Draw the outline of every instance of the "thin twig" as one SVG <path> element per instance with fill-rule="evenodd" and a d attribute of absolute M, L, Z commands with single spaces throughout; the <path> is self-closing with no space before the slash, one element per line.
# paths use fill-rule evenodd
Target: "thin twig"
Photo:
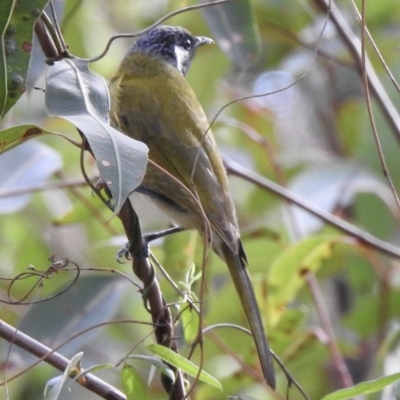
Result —
<path fill-rule="evenodd" d="M 57 54 L 58 56 L 62 54 L 64 50 L 62 42 L 61 42 L 56 30 L 50 19 L 47 14 L 43 10 L 41 17 L 41 19 L 46 27 L 48 34 L 51 38 L 57 50 Z M 46 57 L 50 57 L 50 55 L 46 53 L 45 52 Z"/>
<path fill-rule="evenodd" d="M 310 400 L 304 389 L 301 386 L 293 377 L 289 372 L 277 355 L 270 349 L 272 355 L 274 359 L 279 365 L 285 374 L 289 384 L 289 388 L 293 384 L 299 391 L 306 400 Z M 227 323 L 219 323 L 203 329 L 203 334 L 208 334 L 213 333 L 212 331 L 216 329 L 223 328 L 236 329 L 249 335 L 252 336 L 251 331 L 241 326 L 233 324 Z M 213 338 L 218 340 L 217 345 L 223 344 L 223 346 L 219 346 L 224 349 L 224 352 L 231 355 L 239 362 L 243 370 L 243 363 L 241 359 L 237 357 L 236 353 L 232 353 L 230 348 L 223 342 L 219 338 L 219 336 L 213 336 Z M 248 370 L 247 364 L 244 364 L 246 372 L 256 380 L 259 380 L 259 374 L 254 374 L 253 369 Z M 274 391 L 274 396 L 280 396 L 278 392 Z M 264 384 L 266 382 L 262 379 L 260 382 Z M 269 388 L 269 386 L 266 387 Z"/>
<path fill-rule="evenodd" d="M 314 45 L 302 39 L 296 34 L 278 24 L 277 22 L 272 20 L 267 17 L 265 29 L 270 30 L 277 33 L 288 40 L 309 50 L 313 52 L 315 51 Z M 343 66 L 352 70 L 355 70 L 355 64 L 340 58 L 322 49 L 318 48 L 317 49 L 318 56 L 322 57 L 331 61 L 339 65 Z"/>
<path fill-rule="evenodd" d="M 400 87 L 396 80 L 394 76 L 384 59 L 380 51 L 367 27 L 368 26 L 363 26 L 363 28 L 371 44 L 387 74 L 389 78 L 397 90 L 399 93 L 400 91 Z M 354 0 L 350 0 L 350 4 L 351 4 L 356 15 L 360 22 L 362 22 L 362 17 L 359 11 L 358 10 Z"/>
<path fill-rule="evenodd" d="M 234 127 L 243 131 L 249 139 L 260 145 L 264 150 L 266 154 L 266 159 L 270 162 L 273 171 L 276 177 L 277 182 L 283 187 L 287 186 L 287 184 L 284 173 L 281 167 L 275 154 L 275 151 L 268 138 L 261 136 L 257 131 L 247 124 L 236 120 L 232 118 L 227 118 L 222 120 L 226 124 Z M 295 218 L 294 211 L 292 207 L 285 207 L 284 211 L 288 214 L 288 220 L 292 230 L 295 238 L 300 239 L 301 237 L 301 232 L 298 223 Z"/>
<path fill-rule="evenodd" d="M 87 195 L 84 195 L 79 187 L 73 186 L 68 186 L 68 190 L 90 213 L 111 235 L 118 235 L 120 232 L 110 224 L 110 219 L 103 216 L 101 209 L 92 203 L 94 202 L 87 198 Z M 61 171 L 56 174 L 61 180 L 66 178 L 64 174 Z"/>
<path fill-rule="evenodd" d="M 301 197 L 295 193 L 256 173 L 247 169 L 235 162 L 225 157 L 224 158 L 224 163 L 228 172 L 233 175 L 240 177 L 255 184 L 256 185 L 277 195 L 280 197 L 288 200 L 299 207 L 324 221 L 328 224 L 353 237 L 362 243 L 381 252 L 396 258 L 400 258 L 400 248 L 389 243 L 379 239 L 365 231 L 337 217 L 326 211 L 319 208 Z"/>
<path fill-rule="evenodd" d="M 201 140 L 200 145 L 194 161 L 191 176 L 193 180 L 194 174 L 200 154 L 200 150 L 207 135 L 213 125 L 225 109 L 229 107 L 233 104 L 246 100 L 250 100 L 258 98 L 262 98 L 268 96 L 285 91 L 290 88 L 294 86 L 299 82 L 305 78 L 311 70 L 317 57 L 319 45 L 325 31 L 327 25 L 329 21 L 330 9 L 329 6 L 326 12 L 326 18 L 319 34 L 312 58 L 308 66 L 301 76 L 289 84 L 279 89 L 258 94 L 246 95 L 232 100 L 225 104 L 220 108 L 212 119 L 204 133 Z"/>
<path fill-rule="evenodd" d="M 365 45 L 366 32 L 365 11 L 365 0 L 362 1 L 361 25 L 362 29 L 361 38 L 361 54 L 362 76 L 365 92 L 365 98 L 367 109 L 368 114 L 373 135 L 378 154 L 379 159 L 381 164 L 382 171 L 388 182 L 390 187 L 397 206 L 400 211 L 400 200 L 397 194 L 396 189 L 389 170 L 383 150 L 373 113 L 370 95 L 368 75 L 367 74 L 367 57 Z"/>
<path fill-rule="evenodd" d="M 6 198 L 35 193 L 36 192 L 61 189 L 73 187 L 87 186 L 87 182 L 82 179 L 69 179 L 61 182 L 54 182 L 28 186 L 22 188 L 7 190 L 0 191 L 0 198 Z"/>
<path fill-rule="evenodd" d="M 367 58 L 365 70 L 369 86 L 378 104 L 386 118 L 397 140 L 400 142 L 400 117 L 395 106 L 388 95 L 376 73 L 368 59 Z M 362 71 L 362 64 L 361 45 L 360 41 L 355 35 L 335 4 L 328 5 L 327 0 L 314 0 L 314 3 L 325 12 L 330 8 L 330 19 L 335 26 L 339 34 L 347 46 L 357 64 L 361 77 Z"/>
<path fill-rule="evenodd" d="M 110 38 L 105 48 L 101 54 L 95 57 L 85 60 L 91 62 L 95 62 L 99 60 L 105 56 L 109 50 L 114 40 L 121 38 L 131 38 L 138 37 L 142 35 L 168 19 L 182 13 L 199 9 L 235 1 L 240 1 L 238 0 L 217 0 L 207 3 L 203 3 L 196 5 L 185 7 L 174 11 L 169 13 L 148 27 L 136 33 L 130 34 L 121 34 L 115 35 Z"/>
<path fill-rule="evenodd" d="M 323 329 L 328 339 L 327 345 L 331 354 L 334 365 L 337 371 L 343 387 L 347 388 L 354 385 L 351 375 L 347 367 L 343 357 L 338 347 L 332 325 L 330 321 L 328 312 L 325 306 L 323 298 L 316 278 L 313 273 L 308 271 L 304 275 L 310 289 L 321 323 Z"/>
<path fill-rule="evenodd" d="M 54 23 L 55 30 L 56 32 L 62 48 L 63 49 L 62 51 L 64 54 L 67 50 L 68 52 L 68 47 L 65 42 L 60 27 L 55 9 L 53 1 L 50 1 L 49 5 L 51 10 Z"/>
<path fill-rule="evenodd" d="M 159 270 L 160 270 L 162 274 L 169 283 L 178 294 L 180 296 L 188 302 L 189 306 L 195 310 L 198 315 L 200 312 L 198 308 L 194 302 L 189 298 L 185 294 L 173 280 L 165 269 L 160 263 L 154 255 L 152 252 L 150 255 L 152 262 L 154 262 Z"/>

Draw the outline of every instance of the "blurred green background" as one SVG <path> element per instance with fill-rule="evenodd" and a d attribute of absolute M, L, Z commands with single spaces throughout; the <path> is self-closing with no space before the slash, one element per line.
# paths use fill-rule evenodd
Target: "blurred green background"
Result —
<path fill-rule="evenodd" d="M 187 77 L 211 122 L 223 105 L 241 96 L 269 95 L 237 102 L 223 109 L 213 124 L 213 132 L 223 154 L 250 169 L 286 187 L 320 207 L 395 245 L 399 243 L 399 208 L 383 174 L 366 107 L 364 86 L 355 60 L 333 24 L 313 1 L 252 0 L 231 2 L 230 8 L 213 7 L 186 12 L 169 19 L 165 24 L 183 26 L 195 34 L 212 37 L 216 45 L 200 48 Z M 231 185 L 251 273 L 272 348 L 312 400 L 344 386 L 324 326 L 318 315 L 313 288 L 303 271 L 314 272 L 339 349 L 354 383 L 398 372 L 399 356 L 400 279 L 398 261 L 362 245 L 272 194 L 234 176 Z M 52 134 L 31 140 L 0 155 L 0 296 L 5 299 L 33 301 L 55 294 L 73 280 L 75 270 L 60 271 L 36 286 L 37 276 L 12 283 L 8 279 L 29 271 L 29 265 L 42 272 L 48 268 L 50 254 L 68 258 L 82 268 L 78 282 L 60 297 L 34 305 L 2 304 L 0 318 L 52 348 L 83 329 L 110 320 L 150 321 L 137 288 L 127 279 L 113 271 L 121 271 L 135 281 L 129 262 L 117 264 L 114 253 L 126 242 L 121 224 L 85 184 L 48 190 L 56 182 L 83 181 L 79 163 L 80 151 L 59 135 Z M 99 55 L 113 34 L 138 32 L 168 13 L 197 2 L 157 0 L 69 0 L 55 2 L 64 38 L 72 54 L 86 59 Z M 222 382 L 224 393 L 199 382 L 191 398 L 198 400 L 219 399 L 235 396 L 248 399 L 285 398 L 287 381 L 278 366 L 278 394 L 269 392 L 262 382 L 244 371 L 235 356 L 260 372 L 252 339 L 234 329 L 220 329 L 204 337 L 204 369 Z M 133 349 L 133 354 L 149 354 L 144 345 L 154 342 L 150 327 L 139 323 L 113 324 L 80 336 L 59 350 L 68 358 L 84 350 L 83 367 L 109 362 L 115 364 Z M 35 123 L 50 132 L 62 133 L 77 141 L 81 140 L 74 127 L 60 118 L 47 118 L 44 106 L 44 74 L 47 67 L 35 45 L 26 92 L 0 123 L 2 130 L 18 124 Z M 226 322 L 247 325 L 225 266 L 212 255 L 206 269 L 205 326 Z M 394 78 L 399 78 L 400 3 L 394 0 L 367 2 L 366 24 Z M 182 232 L 157 243 L 151 248 L 175 282 L 183 282 L 193 261 L 201 269 L 202 243 L 194 232 Z M 10 399 L 41 399 L 46 381 L 60 373 L 42 363 L 8 384 Z M 373 97 L 372 107 L 384 155 L 396 189 L 400 188 L 399 139 Z M 2 340 L 1 351 L 2 381 L 34 362 L 34 358 Z M 117 39 L 106 56 L 90 67 L 108 81 L 134 39 Z M 145 232 L 168 227 L 168 221 L 147 201 L 133 195 Z M 392 99 L 382 106 L 398 108 L 398 93 L 369 42 L 366 48 L 380 83 Z M 357 39 L 361 28 L 348 1 L 335 2 Z M 150 399 L 166 399 L 157 374 L 146 388 Z M 158 274 L 164 295 L 171 305 L 182 300 L 163 276 Z M 63 390 L 61 399 L 98 398 L 74 384 L 71 391 Z M 120 367 L 98 372 L 100 377 L 120 388 Z M 142 361 L 131 361 L 146 384 L 151 366 Z M 182 355 L 187 355 L 191 344 L 185 342 L 183 328 L 177 325 Z M 395 398 L 396 385 L 369 398 Z M 98 174 L 94 161 L 86 155 L 86 168 L 90 176 Z M 16 197 L 10 194 L 33 186 L 39 190 Z M 290 399 L 301 399 L 300 393 L 291 386 Z M 199 280 L 191 288 L 200 299 Z M 200 363 L 200 351 L 195 352 L 193 362 Z M 179 314 L 178 306 L 172 305 L 172 313 Z"/>

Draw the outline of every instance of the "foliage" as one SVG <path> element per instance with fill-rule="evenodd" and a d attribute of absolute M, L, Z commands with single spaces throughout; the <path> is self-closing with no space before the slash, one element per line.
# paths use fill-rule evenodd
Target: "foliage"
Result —
<path fill-rule="evenodd" d="M 175 15 L 164 23 L 183 26 L 196 34 L 213 37 L 216 45 L 200 49 L 187 76 L 208 116 L 222 153 L 247 169 L 241 172 L 232 164 L 227 164 L 251 275 L 272 349 L 309 398 L 344 399 L 364 394 L 368 398 L 392 398 L 397 394 L 400 292 L 398 267 L 399 205 L 395 195 L 400 177 L 399 160 L 400 119 L 397 106 L 399 66 L 397 49 L 400 3 L 393 0 L 366 3 L 366 25 L 383 59 L 379 57 L 365 34 L 366 65 L 361 64 L 361 23 L 349 2 L 337 1 L 329 14 L 324 8 L 324 0 L 300 2 L 234 0 L 228 5 L 192 10 Z M 117 212 L 129 193 L 139 184 L 146 164 L 146 150 L 142 144 L 131 142 L 108 126 L 108 96 L 105 81 L 111 77 L 134 38 L 115 40 L 104 57 L 90 64 L 84 60 L 100 55 L 112 34 L 143 30 L 168 13 L 198 2 L 183 1 L 70 0 L 53 2 L 69 52 L 83 60 L 46 61 L 33 29 L 46 0 L 2 0 L 0 5 L 1 55 L 0 100 L 1 104 L 0 161 L 0 298 L 5 304 L 0 310 L 0 319 L 70 359 L 79 354 L 80 384 L 87 368 L 132 398 L 167 399 L 158 371 L 176 365 L 196 377 L 200 365 L 205 371 L 198 382 L 188 376 L 192 399 L 203 400 L 238 396 L 255 399 L 284 398 L 289 383 L 286 375 L 277 365 L 277 394 L 268 389 L 262 379 L 252 339 L 237 326 L 247 326 L 225 265 L 211 253 L 203 272 L 204 245 L 195 232 L 179 232 L 153 244 L 151 250 L 166 272 L 157 268 L 156 275 L 173 316 L 182 320 L 175 325 L 180 357 L 154 344 L 153 326 L 140 289 L 142 283 L 133 275 L 130 261 L 118 265 L 114 253 L 127 241 L 120 220 L 100 201 L 82 177 L 81 157 L 93 185 L 99 176 L 116 184 L 112 190 Z M 38 360 L 34 355 L 3 341 L 1 360 L 10 399 L 41 399 L 48 380 L 61 374 L 49 365 L 34 365 L 15 379 L 11 378 Z M 134 193 L 134 203 L 145 233 L 168 227 L 168 221 L 150 203 Z M 65 374 L 55 390 L 59 399 L 99 398 L 74 382 L 68 391 Z M 311 202 L 327 218 L 322 219 L 289 202 Z M 73 145 L 83 140 L 76 127 L 84 133 L 97 159 Z M 297 387 L 290 385 L 290 399 L 304 398 Z M 373 125 L 389 172 L 382 167 Z M 196 336 L 200 325 L 206 330 L 201 340 Z M 368 93 L 362 70 L 370 80 Z M 387 67 L 391 69 L 393 80 L 388 79 Z M 394 191 L 385 177 L 391 176 Z M 169 365 L 154 359 L 154 353 Z M 370 121 L 369 101 L 374 122 Z M 272 180 L 280 186 L 268 186 Z M 5 397 L 4 384 L 0 392 Z"/>

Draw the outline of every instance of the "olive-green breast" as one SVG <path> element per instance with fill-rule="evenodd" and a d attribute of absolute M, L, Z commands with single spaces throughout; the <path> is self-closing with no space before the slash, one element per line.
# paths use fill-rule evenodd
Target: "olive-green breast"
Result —
<path fill-rule="evenodd" d="M 193 91 L 181 73 L 174 67 L 158 58 L 136 53 L 125 58 L 115 76 L 110 82 L 111 104 L 111 119 L 118 128 L 128 135 L 144 142 L 149 146 L 149 158 L 178 179 L 187 187 L 194 192 L 194 187 L 214 231 L 237 253 L 238 235 L 236 217 L 229 191 L 227 177 L 211 130 L 204 136 L 209 124 L 204 112 Z M 177 204 L 180 199 L 172 198 Z M 194 168 L 193 181 L 190 179 Z"/>

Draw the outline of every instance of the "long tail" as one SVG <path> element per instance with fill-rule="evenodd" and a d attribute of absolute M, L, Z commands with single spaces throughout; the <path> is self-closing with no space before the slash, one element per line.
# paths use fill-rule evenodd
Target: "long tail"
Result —
<path fill-rule="evenodd" d="M 275 389 L 276 384 L 275 375 L 271 354 L 264 330 L 258 305 L 256 300 L 255 295 L 246 266 L 244 265 L 239 256 L 232 251 L 225 243 L 222 246 L 222 252 L 229 269 L 232 278 L 248 320 L 254 339 L 258 353 L 264 377 L 269 386 Z"/>

